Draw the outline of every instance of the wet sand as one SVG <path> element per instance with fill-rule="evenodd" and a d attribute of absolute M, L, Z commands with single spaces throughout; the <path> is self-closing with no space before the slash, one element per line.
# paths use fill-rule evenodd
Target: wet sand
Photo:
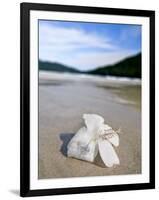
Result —
<path fill-rule="evenodd" d="M 141 83 L 137 81 L 125 80 L 123 81 L 119 79 L 116 80 L 97 77 L 73 75 L 64 75 L 56 73 L 48 73 L 40 72 L 39 77 L 39 179 L 58 178 L 93 176 L 98 176 L 132 174 L 141 173 L 141 93 Z M 104 121 L 115 129 L 121 128 L 122 132 L 120 135 L 120 145 L 115 149 L 120 159 L 120 165 L 109 168 L 104 167 L 99 155 L 96 158 L 94 163 L 91 163 L 67 157 L 67 144 L 80 127 L 84 125 L 82 117 L 83 113 L 93 113 L 101 115 L 106 120 Z"/>

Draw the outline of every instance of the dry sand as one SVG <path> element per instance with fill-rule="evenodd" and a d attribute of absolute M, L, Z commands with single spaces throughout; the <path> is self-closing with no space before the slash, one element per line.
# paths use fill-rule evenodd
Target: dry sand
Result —
<path fill-rule="evenodd" d="M 95 176 L 134 174 L 141 173 L 141 94 L 141 87 L 140 82 L 116 80 L 97 77 L 98 78 L 72 75 L 65 75 L 52 73 L 40 73 L 39 84 L 39 179 L 57 178 L 74 177 Z M 120 165 L 112 168 L 106 168 L 102 162 L 99 155 L 96 158 L 95 163 L 91 163 L 67 157 L 67 144 L 80 127 L 84 125 L 82 117 L 83 113 L 93 113 L 101 115 L 105 119 L 105 123 L 109 124 L 113 129 L 117 129 L 121 127 L 122 131 L 120 135 L 120 144 L 116 151 L 120 159 Z"/>

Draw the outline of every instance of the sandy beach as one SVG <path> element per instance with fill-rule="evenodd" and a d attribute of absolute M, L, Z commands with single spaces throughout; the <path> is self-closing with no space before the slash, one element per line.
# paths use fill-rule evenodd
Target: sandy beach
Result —
<path fill-rule="evenodd" d="M 58 178 L 74 177 L 99 176 L 133 174 L 141 173 L 141 84 L 140 80 L 133 80 L 121 78 L 111 78 L 69 74 L 62 74 L 47 72 L 39 72 L 39 179 Z M 115 149 L 120 159 L 120 165 L 109 168 L 105 167 L 101 160 L 99 154 L 96 158 L 94 163 L 91 163 L 67 157 L 67 144 L 80 127 L 85 126 L 82 117 L 84 113 L 92 113 L 101 115 L 105 119 L 105 123 L 109 124 L 115 131 L 120 127 L 122 131 L 119 136 L 120 138 L 120 145 Z"/>

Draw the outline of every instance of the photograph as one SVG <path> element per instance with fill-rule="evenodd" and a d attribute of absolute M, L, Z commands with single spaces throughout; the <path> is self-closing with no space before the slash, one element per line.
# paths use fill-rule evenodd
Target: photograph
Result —
<path fill-rule="evenodd" d="M 76 177 L 99 176 L 119 175 L 138 174 L 142 173 L 141 168 L 141 101 L 142 79 L 141 72 L 142 42 L 142 26 L 131 24 L 102 23 L 67 21 L 43 20 L 38 19 L 38 47 L 39 91 L 38 95 L 39 101 L 39 127 L 38 170 L 38 178 L 43 179 Z"/>
<path fill-rule="evenodd" d="M 151 10 L 124 9 L 114 8 L 48 4 L 21 3 L 21 111 L 20 170 L 20 195 L 24 197 L 29 196 L 88 193 L 129 190 L 150 189 L 155 188 L 155 78 L 155 12 Z"/>

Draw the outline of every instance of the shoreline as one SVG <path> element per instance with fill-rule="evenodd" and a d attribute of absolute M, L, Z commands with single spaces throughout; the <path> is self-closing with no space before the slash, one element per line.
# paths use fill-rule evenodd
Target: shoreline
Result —
<path fill-rule="evenodd" d="M 54 178 L 80 177 L 91 176 L 119 175 L 130 174 L 136 174 L 141 173 L 141 108 L 139 104 L 141 105 L 141 83 L 138 81 L 134 82 L 126 80 L 106 80 L 106 78 L 77 77 L 73 74 L 69 75 L 64 75 L 57 73 L 39 73 L 40 76 L 39 83 L 39 179 Z M 77 131 L 78 129 L 84 125 L 82 118 L 83 113 L 93 113 L 101 115 L 105 119 L 105 123 L 109 124 L 113 129 L 117 129 L 121 127 L 122 131 L 120 135 L 120 144 L 116 151 L 119 156 L 121 164 L 112 168 L 104 168 L 98 155 L 94 163 L 91 163 L 67 157 L 67 145 L 71 138 Z"/>
<path fill-rule="evenodd" d="M 39 78 L 41 79 L 48 80 L 57 79 L 61 79 L 70 80 L 68 79 L 75 80 L 81 80 L 81 79 L 85 80 L 89 80 L 94 81 L 92 80 L 99 81 L 114 81 L 112 82 L 116 81 L 122 83 L 128 83 L 130 82 L 134 84 L 141 85 L 141 79 L 139 78 L 124 77 L 116 76 L 104 76 L 96 75 L 86 74 L 74 73 L 62 72 L 58 72 L 48 71 L 40 70 L 39 73 Z"/>

